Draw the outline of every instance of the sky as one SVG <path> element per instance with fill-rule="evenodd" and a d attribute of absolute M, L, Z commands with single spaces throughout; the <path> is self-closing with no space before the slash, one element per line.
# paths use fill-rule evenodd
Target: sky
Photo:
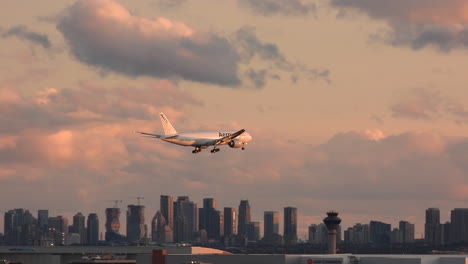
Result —
<path fill-rule="evenodd" d="M 321 223 L 328 209 L 338 211 L 344 228 L 376 219 L 397 226 L 400 219 L 416 224 L 416 238 L 422 238 L 425 210 L 430 207 L 440 207 L 442 222 L 449 221 L 450 209 L 467 207 L 468 189 L 468 97 L 467 89 L 468 49 L 468 0 L 224 0 L 52 0 L 36 1 L 3 1 L 0 13 L 0 183 L 1 189 L 0 212 L 23 207 L 36 214 L 38 209 L 49 209 L 51 216 L 63 215 L 71 219 L 77 212 L 98 214 L 103 226 L 105 208 L 114 206 L 112 200 L 122 200 L 121 233 L 125 234 L 125 207 L 143 197 L 148 224 L 158 209 L 160 195 L 187 196 L 201 207 L 203 198 L 214 197 L 219 207 L 238 207 L 241 199 L 249 199 L 254 220 L 263 222 L 263 211 L 279 211 L 282 220 L 284 206 L 298 207 L 298 234 L 305 239 L 308 225 Z M 223 147 L 216 155 L 206 151 L 193 155 L 190 149 L 138 136 L 134 130 L 162 133 L 158 112 L 164 112 L 178 131 L 209 131 L 246 129 L 253 136 L 245 151 Z"/>

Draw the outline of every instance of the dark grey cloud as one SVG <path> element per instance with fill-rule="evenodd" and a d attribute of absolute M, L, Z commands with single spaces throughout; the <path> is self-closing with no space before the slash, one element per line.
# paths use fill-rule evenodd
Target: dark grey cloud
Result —
<path fill-rule="evenodd" d="M 273 43 L 264 43 L 259 40 L 257 36 L 254 28 L 250 27 L 243 27 L 236 32 L 235 37 L 236 40 L 240 49 L 240 53 L 244 61 L 249 61 L 255 57 L 265 60 L 270 61 L 274 63 L 276 67 L 291 69 L 293 66 L 286 60 L 284 55 L 280 51 L 277 45 Z"/>
<path fill-rule="evenodd" d="M 20 38 L 20 39 L 29 41 L 33 43 L 41 46 L 46 49 L 48 49 L 52 46 L 48 36 L 47 35 L 38 33 L 28 30 L 26 26 L 22 25 L 17 25 L 19 26 L 16 26 L 6 30 L 2 35 L 3 38 L 14 37 Z"/>
<path fill-rule="evenodd" d="M 396 46 L 408 46 L 415 50 L 427 47 L 434 47 L 442 51 L 449 51 L 453 49 L 468 47 L 468 28 L 466 25 L 468 21 L 468 16 L 465 11 L 468 7 L 468 3 L 464 0 L 448 0 L 444 1 L 438 0 L 397 0 L 393 1 L 381 0 L 330 0 L 331 5 L 338 8 L 340 11 L 339 16 L 344 17 L 347 13 L 356 11 L 366 14 L 371 18 L 384 20 L 388 23 L 390 30 L 377 33 L 371 38 L 382 40 L 391 45 Z"/>
<path fill-rule="evenodd" d="M 250 9 L 254 13 L 266 16 L 275 15 L 284 15 L 301 16 L 305 16 L 316 12 L 316 6 L 312 1 L 290 0 L 286 1 L 280 0 L 238 0 L 239 5 L 244 6 Z"/>
<path fill-rule="evenodd" d="M 69 7 L 57 27 L 69 44 L 73 56 L 81 62 L 131 76 L 148 76 L 164 78 L 179 78 L 193 81 L 230 86 L 236 86 L 241 83 L 237 75 L 238 64 L 240 59 L 236 51 L 227 39 L 212 33 L 199 33 L 180 22 L 176 22 L 163 18 L 151 20 L 131 15 L 124 7 L 114 1 L 96 0 L 79 0 Z M 96 8 L 104 12 L 95 12 Z"/>
<path fill-rule="evenodd" d="M 310 68 L 299 63 L 295 63 L 288 60 L 276 44 L 261 41 L 257 36 L 254 28 L 250 27 L 243 27 L 235 33 L 234 40 L 241 56 L 243 63 L 247 64 L 254 60 L 266 63 L 268 67 L 267 69 L 248 69 L 245 74 L 255 87 L 260 88 L 266 85 L 268 79 L 272 79 L 276 80 L 280 79 L 280 75 L 274 71 L 279 71 L 291 75 L 291 79 L 297 81 L 299 77 L 296 75 L 300 74 L 304 75 L 311 80 L 323 80 L 330 84 L 330 71 L 327 69 L 318 69 Z"/>
<path fill-rule="evenodd" d="M 157 6 L 163 9 L 171 9 L 179 7 L 183 5 L 188 1 L 186 0 L 158 0 L 155 2 Z"/>
<path fill-rule="evenodd" d="M 266 82 L 267 74 L 267 70 L 263 69 L 258 71 L 252 70 L 254 69 L 249 69 L 248 71 L 247 69 L 246 75 L 251 82 L 253 83 L 256 88 L 262 88 L 265 86 Z"/>

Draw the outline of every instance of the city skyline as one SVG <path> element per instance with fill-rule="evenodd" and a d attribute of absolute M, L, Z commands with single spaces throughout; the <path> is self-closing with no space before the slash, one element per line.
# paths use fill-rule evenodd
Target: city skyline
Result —
<path fill-rule="evenodd" d="M 31 246 L 86 245 L 145 245 L 152 243 L 192 243 L 204 245 L 211 243 L 218 245 L 247 247 L 249 242 L 259 243 L 264 246 L 273 246 L 277 245 L 294 246 L 298 243 L 325 244 L 330 230 L 336 235 L 335 240 L 346 245 L 374 245 L 378 246 L 394 244 L 408 246 L 416 244 L 432 247 L 451 246 L 468 242 L 468 208 L 455 208 L 450 212 L 451 222 L 440 223 L 440 212 L 438 208 L 426 208 L 425 230 L 426 236 L 423 240 L 415 238 L 415 224 L 400 220 L 398 226 L 392 228 L 391 224 L 375 221 L 368 223 L 356 223 L 342 232 L 340 224 L 342 220 L 337 217 L 338 212 L 332 211 L 327 212 L 328 217 L 323 219 L 323 223 L 317 224 L 313 223 L 308 226 L 308 234 L 307 238 L 302 239 L 297 236 L 297 207 L 284 207 L 284 230 L 282 236 L 278 231 L 278 211 L 265 211 L 264 234 L 260 234 L 260 222 L 250 219 L 245 223 L 239 220 L 239 225 L 245 224 L 245 234 L 224 233 L 224 223 L 223 211 L 218 211 L 216 207 L 217 201 L 213 198 L 203 198 L 203 206 L 197 211 L 197 204 L 191 201 L 188 196 L 179 196 L 173 204 L 175 221 L 173 230 L 158 209 L 148 228 L 144 215 L 145 205 L 127 205 L 127 231 L 125 236 L 119 232 L 119 208 L 106 208 L 106 232 L 104 241 L 103 232 L 99 233 L 99 216 L 95 213 L 90 213 L 87 219 L 81 212 L 74 214 L 72 223 L 64 216 L 51 216 L 45 219 L 49 214 L 48 210 L 38 210 L 36 218 L 29 210 L 22 208 L 13 209 L 4 213 L 5 227 L 5 232 L 0 238 L 0 243 L 10 246 Z M 238 211 L 245 211 L 249 215 L 249 207 L 248 200 L 241 200 Z M 161 195 L 161 205 L 165 202 L 169 196 Z M 225 207 L 224 212 L 228 211 L 233 208 Z M 337 249 L 329 248 L 329 252 Z"/>
<path fill-rule="evenodd" d="M 467 61 L 468 2 L 458 0 L 433 1 L 345 0 L 228 0 L 224 1 L 166 0 L 5 0 L 0 17 L 0 179 L 2 197 L 0 211 L 5 212 L 14 206 L 34 210 L 49 208 L 51 215 L 63 214 L 71 221 L 76 212 L 101 214 L 116 199 L 125 200 L 125 204 L 137 204 L 133 197 L 145 197 L 146 221 L 152 220 L 161 194 L 187 195 L 201 207 L 202 198 L 215 197 L 218 208 L 238 207 L 237 201 L 248 199 L 252 209 L 252 221 L 262 221 L 264 211 L 279 211 L 282 220 L 282 207 L 298 207 L 298 235 L 304 237 L 309 223 L 321 223 L 321 212 L 336 210 L 344 220 L 343 227 L 350 227 L 355 223 L 376 220 L 397 226 L 400 221 L 414 222 L 416 238 L 424 234 L 425 208 L 440 208 L 442 222 L 448 220 L 451 208 L 464 208 L 468 195 L 468 124 Z M 157 115 L 163 111 L 179 131 L 247 130 L 254 139 L 245 149 L 223 149 L 215 155 L 206 150 L 194 156 L 189 149 L 141 137 L 134 131 L 163 132 Z M 127 222 L 121 221 L 121 230 L 125 230 Z"/>
<path fill-rule="evenodd" d="M 296 220 L 290 220 L 300 224 L 300 208 L 299 209 L 289 206 L 281 208 L 284 212 L 282 210 L 257 212 L 251 209 L 250 214 L 255 216 L 260 214 L 261 218 L 251 218 L 247 223 L 259 222 L 260 237 L 264 237 L 265 233 L 264 226 L 265 228 L 265 216 L 275 214 L 278 222 L 276 227 L 279 231 L 279 234 L 283 236 L 286 230 L 285 223 L 286 218 Z M 124 212 L 120 211 L 120 216 L 118 217 L 119 225 L 116 230 L 118 230 L 118 234 L 126 236 L 128 224 L 127 220 L 129 216 L 128 213 L 133 214 L 140 214 L 134 209 L 141 206 L 143 209 L 141 222 L 139 234 L 143 235 L 145 231 L 148 237 L 152 238 L 151 226 L 152 228 L 152 220 L 157 212 L 161 213 L 161 209 L 158 209 L 153 212 L 145 210 L 145 205 L 141 205 L 129 204 Z M 360 221 L 351 223 L 345 219 L 346 226 L 341 223 L 340 228 L 341 232 L 337 237 L 344 237 L 343 232 L 358 225 L 369 225 L 369 230 L 373 230 L 373 224 L 380 225 L 389 225 L 392 229 L 397 228 L 402 229 L 402 223 L 411 224 L 412 226 L 412 236 L 415 239 L 427 238 L 423 235 L 426 231 L 427 226 L 425 223 L 422 227 L 423 233 L 419 234 L 415 231 L 417 226 L 414 222 L 410 222 L 402 220 L 399 220 L 395 223 L 387 221 L 384 219 L 371 219 L 368 221 Z M 173 206 L 175 207 L 177 203 L 177 198 L 180 201 L 187 201 L 194 205 L 197 208 L 195 218 L 196 216 L 196 231 L 198 231 L 198 226 L 203 217 L 200 213 L 203 208 L 203 205 L 216 206 L 213 210 L 217 210 L 222 213 L 226 212 L 225 209 L 233 208 L 236 213 L 235 218 L 237 220 L 239 217 L 239 210 L 234 207 L 221 207 L 217 208 L 217 200 L 214 198 L 203 198 L 201 202 L 201 207 L 198 207 L 198 203 L 192 202 L 188 196 L 182 196 L 160 195 L 160 201 L 169 197 L 170 197 L 176 201 Z M 82 225 L 84 215 L 82 212 L 73 213 L 70 218 L 66 215 L 62 214 L 55 215 L 51 214 L 49 210 L 39 209 L 36 214 L 32 213 L 35 218 L 37 216 L 39 226 L 40 224 L 40 220 L 41 212 L 47 211 L 49 217 L 55 218 L 58 216 L 63 217 L 68 221 L 67 224 L 70 224 L 71 230 L 78 230 L 75 226 L 76 218 L 80 219 Z M 308 240 L 310 231 L 309 227 L 312 225 L 318 225 L 323 223 L 319 221 L 320 222 L 314 222 L 306 223 L 304 227 L 299 224 L 291 230 L 297 229 L 297 240 Z M 106 214 L 102 213 L 101 219 L 99 226 L 100 234 L 99 232 L 99 237 L 106 238 Z M 441 226 L 445 223 L 450 221 L 453 216 L 453 212 L 459 212 L 459 210 L 466 210 L 468 213 L 468 209 L 460 208 L 452 208 L 449 212 L 449 218 L 445 220 L 441 219 L 439 214 L 434 223 L 438 220 Z M 425 222 L 429 221 L 428 214 L 428 210 L 432 210 L 437 209 L 440 213 L 439 208 L 432 208 L 432 207 L 425 210 L 426 215 Z M 89 212 L 89 215 L 96 215 L 99 220 L 100 212 Z M 105 212 L 112 209 L 119 209 L 114 207 L 105 208 Z M 242 205 L 249 200 L 240 200 Z M 18 208 L 31 212 L 32 210 L 25 208 Z M 239 222 L 236 222 L 235 228 L 238 230 Z M 382 230 L 382 227 L 374 227 L 377 230 Z M 318 218 L 324 218 L 318 214 Z M 223 230 L 225 227 L 223 219 Z M 166 219 L 165 224 L 169 225 Z M 372 240 L 372 236 L 367 239 Z M 17 210 L 12 208 L 8 210 Z M 84 231 L 79 231 L 76 233 L 80 233 Z M 128 211 L 131 206 L 132 210 Z M 429 241 L 433 241 L 431 237 Z M 381 239 L 377 239 L 377 241 L 381 241 Z M 86 218 L 85 222 L 89 221 Z M 292 213 L 295 216 L 291 216 Z M 211 202 L 206 203 L 211 200 Z M 142 229 L 147 228 L 146 230 Z M 390 237 L 388 237 L 389 241 Z"/>

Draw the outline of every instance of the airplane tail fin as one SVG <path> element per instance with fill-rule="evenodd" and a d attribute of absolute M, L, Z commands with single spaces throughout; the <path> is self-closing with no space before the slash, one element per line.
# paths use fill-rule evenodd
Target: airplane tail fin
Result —
<path fill-rule="evenodd" d="M 171 124 L 165 115 L 162 112 L 158 115 L 160 115 L 160 119 L 164 130 L 164 134 L 167 135 L 172 135 L 177 134 L 177 132 Z"/>

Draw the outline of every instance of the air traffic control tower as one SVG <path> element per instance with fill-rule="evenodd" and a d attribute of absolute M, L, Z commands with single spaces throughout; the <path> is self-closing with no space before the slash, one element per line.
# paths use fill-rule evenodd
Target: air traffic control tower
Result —
<path fill-rule="evenodd" d="M 336 254 L 336 246 L 337 242 L 336 240 L 338 227 L 341 222 L 341 220 L 338 216 L 338 212 L 332 211 L 328 211 L 330 212 L 327 212 L 328 217 L 324 218 L 323 221 L 325 224 L 328 230 L 328 253 L 331 254 Z"/>

